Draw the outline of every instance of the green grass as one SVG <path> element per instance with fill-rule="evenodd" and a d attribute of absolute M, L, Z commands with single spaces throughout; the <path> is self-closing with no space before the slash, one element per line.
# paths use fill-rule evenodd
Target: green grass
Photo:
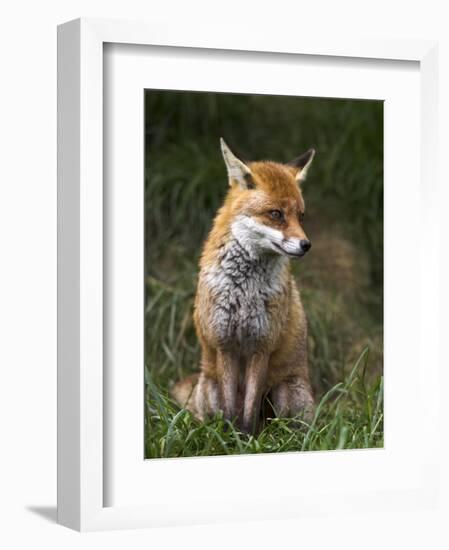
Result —
<path fill-rule="evenodd" d="M 382 386 L 383 366 L 383 107 L 381 102 L 324 99 L 148 91 L 146 95 L 145 244 L 145 364 L 146 370 L 145 445 L 147 458 L 158 457 L 377 447 L 383 446 Z M 270 420 L 257 438 L 241 435 L 220 416 L 202 425 L 176 406 L 169 397 L 170 384 L 198 369 L 200 352 L 192 320 L 192 311 L 200 251 L 215 213 L 222 202 L 227 189 L 226 173 L 218 145 L 219 136 L 223 136 L 234 151 L 249 160 L 267 159 L 286 161 L 311 147 L 318 149 L 304 189 L 307 210 L 305 229 L 314 246 L 304 260 L 293 264 L 308 320 L 309 332 L 308 342 L 310 375 L 318 405 L 318 414 L 313 424 L 293 431 L 285 419 Z"/>
<path fill-rule="evenodd" d="M 181 409 L 163 392 L 155 385 L 148 370 L 146 372 L 146 433 L 145 452 L 147 458 L 159 458 L 264 453 L 298 451 L 370 448 L 383 446 L 383 382 L 381 376 L 374 384 L 366 385 L 366 372 L 368 352 L 366 348 L 345 380 L 331 388 L 321 399 L 317 406 L 313 422 L 307 424 L 298 419 L 295 427 L 291 426 L 291 420 L 280 418 L 267 419 L 261 432 L 255 437 L 239 432 L 234 425 L 219 414 L 205 423 L 197 421 L 187 410 Z"/>

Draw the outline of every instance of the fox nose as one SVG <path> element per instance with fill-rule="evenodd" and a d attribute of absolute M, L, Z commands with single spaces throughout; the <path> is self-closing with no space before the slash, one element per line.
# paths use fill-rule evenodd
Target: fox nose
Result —
<path fill-rule="evenodd" d="M 308 251 L 309 251 L 312 245 L 310 241 L 305 239 L 301 239 L 303 240 L 300 240 L 300 246 L 301 248 L 304 253 Z"/>

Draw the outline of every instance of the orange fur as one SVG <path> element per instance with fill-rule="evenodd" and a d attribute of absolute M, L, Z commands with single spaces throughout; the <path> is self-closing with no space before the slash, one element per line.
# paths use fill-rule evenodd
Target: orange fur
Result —
<path fill-rule="evenodd" d="M 205 243 L 200 263 L 200 273 L 194 309 L 194 322 L 202 350 L 199 382 L 194 386 L 191 379 L 179 382 L 174 388 L 173 394 L 182 406 L 186 406 L 201 419 L 221 408 L 227 417 L 236 419 L 244 431 L 256 431 L 262 396 L 269 394 L 275 401 L 275 409 L 278 414 L 288 416 L 302 414 L 309 420 L 313 409 L 313 400 L 307 364 L 307 322 L 296 283 L 291 273 L 288 260 L 279 264 L 277 291 L 265 299 L 263 314 L 267 318 L 268 330 L 258 340 L 255 348 L 236 340 L 223 341 L 217 333 L 215 320 L 218 294 L 210 285 L 207 274 L 212 270 L 219 270 L 224 250 L 234 238 L 232 224 L 240 216 L 281 232 L 285 239 L 308 240 L 301 222 L 305 208 L 302 193 L 297 181 L 298 168 L 273 162 L 249 162 L 251 185 L 244 187 L 237 181 L 231 178 L 229 191 L 223 205 L 217 213 L 210 233 Z M 282 220 L 273 219 L 270 213 L 274 210 L 282 211 Z M 186 388 L 191 388 L 188 399 Z"/>

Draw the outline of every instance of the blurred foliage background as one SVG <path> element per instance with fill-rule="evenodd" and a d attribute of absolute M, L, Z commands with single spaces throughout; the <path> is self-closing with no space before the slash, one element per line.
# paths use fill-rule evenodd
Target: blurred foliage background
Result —
<path fill-rule="evenodd" d="M 303 261 L 292 264 L 301 291 L 309 325 L 309 360 L 313 386 L 318 399 L 328 390 L 347 376 L 349 370 L 365 348 L 370 352 L 365 374 L 373 383 L 381 377 L 383 368 L 383 102 L 375 101 L 147 90 L 145 94 L 145 276 L 146 295 L 145 316 L 145 358 L 147 371 L 158 390 L 165 394 L 172 382 L 198 369 L 199 351 L 192 320 L 192 310 L 199 256 L 215 213 L 221 204 L 228 188 L 226 173 L 219 146 L 219 136 L 223 137 L 234 152 L 244 160 L 271 160 L 286 162 L 313 146 L 318 151 L 303 188 L 306 205 L 305 229 L 313 244 L 312 250 Z"/>

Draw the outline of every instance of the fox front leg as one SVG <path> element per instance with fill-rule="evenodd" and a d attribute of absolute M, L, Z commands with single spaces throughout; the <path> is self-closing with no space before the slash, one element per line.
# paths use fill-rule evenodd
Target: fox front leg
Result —
<path fill-rule="evenodd" d="M 238 357 L 232 352 L 219 350 L 217 353 L 217 368 L 218 382 L 221 405 L 225 418 L 229 420 L 235 419 L 237 415 L 237 399 L 238 391 L 239 369 L 239 364 Z"/>
<path fill-rule="evenodd" d="M 265 387 L 268 365 L 268 356 L 261 354 L 254 354 L 247 365 L 245 376 L 245 391 L 242 430 L 247 433 L 256 434 L 260 415 L 262 397 Z"/>

